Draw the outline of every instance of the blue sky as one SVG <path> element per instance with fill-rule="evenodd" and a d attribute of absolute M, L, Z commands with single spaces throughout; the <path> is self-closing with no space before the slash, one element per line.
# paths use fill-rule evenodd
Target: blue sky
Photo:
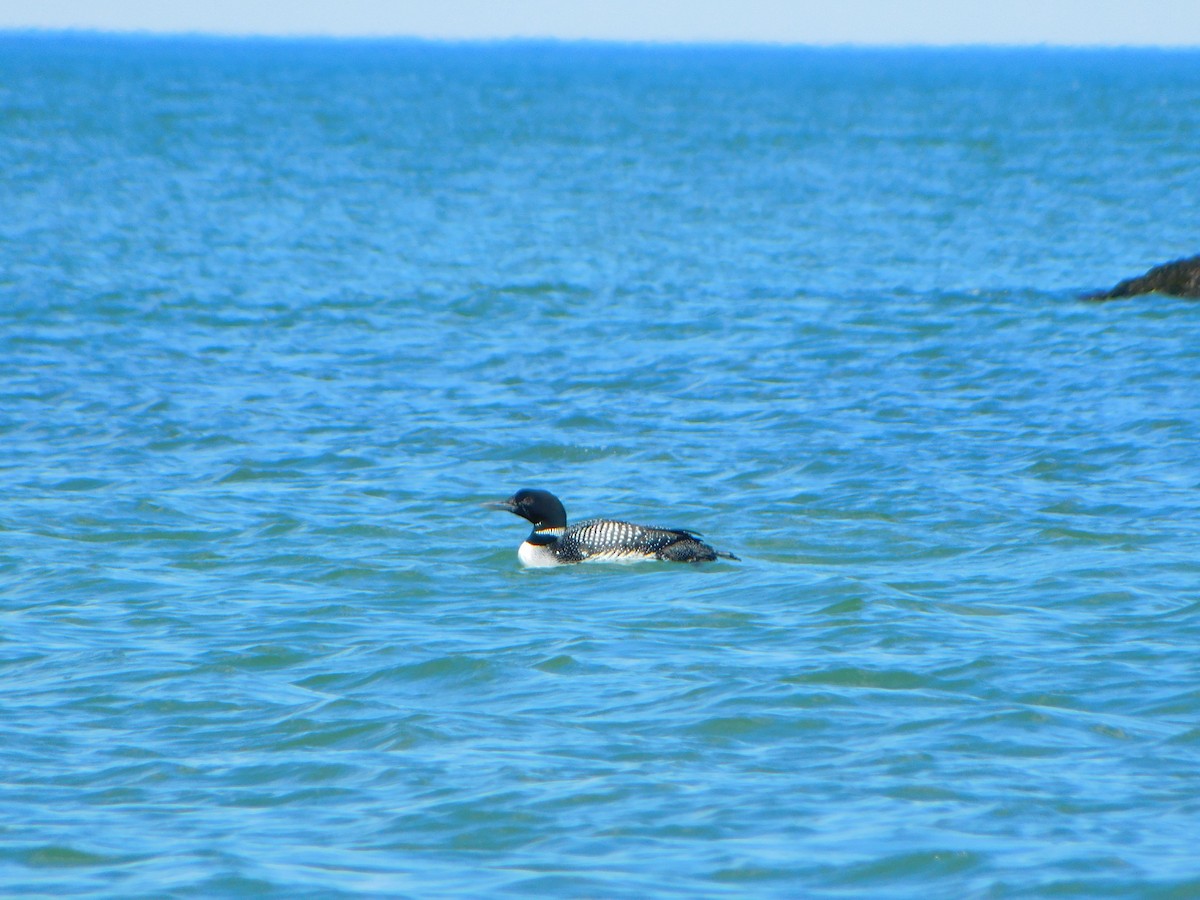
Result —
<path fill-rule="evenodd" d="M 483 39 L 521 37 L 653 41 L 742 41 L 819 44 L 959 44 L 963 43 L 1200 46 L 1200 0 L 790 0 L 488 0 L 4 0 L 0 0 L 0 28 L 69 28 L 132 31 L 283 35 L 387 36 L 392 35 L 448 39 Z"/>

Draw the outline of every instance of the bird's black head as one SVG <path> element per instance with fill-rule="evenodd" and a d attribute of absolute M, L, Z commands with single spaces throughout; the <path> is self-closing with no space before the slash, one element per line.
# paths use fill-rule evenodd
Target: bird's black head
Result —
<path fill-rule="evenodd" d="M 521 489 L 506 501 L 486 504 L 489 508 L 509 511 L 531 522 L 535 528 L 561 528 L 566 526 L 567 519 L 564 507 L 557 497 L 547 491 L 531 489 Z"/>

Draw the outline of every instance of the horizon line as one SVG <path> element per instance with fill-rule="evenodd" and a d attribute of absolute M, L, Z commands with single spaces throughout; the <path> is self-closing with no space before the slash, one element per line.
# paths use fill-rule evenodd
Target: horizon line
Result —
<path fill-rule="evenodd" d="M 374 43 L 394 42 L 453 45 L 542 44 L 661 48 L 759 48 L 766 49 L 945 50 L 985 49 L 1008 50 L 1144 50 L 1183 52 L 1200 50 L 1200 44 L 1138 43 L 1074 43 L 1054 41 L 1024 42 L 949 41 L 945 42 L 923 41 L 776 41 L 744 38 L 736 39 L 575 37 L 529 34 L 454 37 L 403 33 L 258 32 L 252 31 L 185 30 L 39 26 L 0 26 L 0 37 L 73 37 L 179 39 L 285 42 Z"/>

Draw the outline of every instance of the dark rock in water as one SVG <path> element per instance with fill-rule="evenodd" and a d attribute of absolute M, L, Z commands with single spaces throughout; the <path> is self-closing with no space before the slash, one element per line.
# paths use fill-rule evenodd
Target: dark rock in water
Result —
<path fill-rule="evenodd" d="M 1200 298 L 1200 255 L 1189 258 L 1181 259 L 1152 268 L 1143 275 L 1122 281 L 1109 291 L 1089 296 L 1085 299 L 1100 300 L 1121 298 L 1151 293 L 1160 293 L 1180 297 Z"/>

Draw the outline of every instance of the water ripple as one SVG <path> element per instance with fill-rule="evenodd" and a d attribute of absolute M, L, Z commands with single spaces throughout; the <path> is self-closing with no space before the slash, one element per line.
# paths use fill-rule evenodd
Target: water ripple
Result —
<path fill-rule="evenodd" d="M 0 881 L 6 894 L 632 897 L 1194 895 L 1198 692 L 1200 399 L 1195 382 L 1199 306 L 1166 297 L 1096 306 L 1074 298 L 1169 256 L 1196 252 L 1183 173 L 1194 172 L 1197 81 L 1194 55 L 898 52 L 154 41 L 12 36 L 1 39 L 0 239 L 0 663 L 4 716 Z M 739 564 L 520 570 L 514 555 L 528 525 L 478 506 L 527 485 L 555 489 L 574 518 L 601 514 L 693 528 L 743 558 Z"/>

